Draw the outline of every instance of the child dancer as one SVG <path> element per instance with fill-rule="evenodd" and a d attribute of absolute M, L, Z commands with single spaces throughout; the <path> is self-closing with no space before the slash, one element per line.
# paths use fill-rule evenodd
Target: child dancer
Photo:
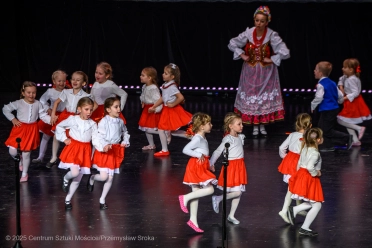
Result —
<path fill-rule="evenodd" d="M 287 214 L 291 224 L 294 225 L 296 216 L 298 212 L 310 209 L 306 216 L 305 220 L 299 231 L 300 235 L 313 236 L 319 235 L 318 233 L 310 229 L 309 227 L 317 215 L 321 208 L 324 199 L 323 192 L 320 180 L 321 172 L 321 159 L 317 146 L 323 142 L 323 131 L 319 128 L 311 128 L 304 133 L 304 142 L 303 147 L 300 153 L 300 157 L 298 165 L 299 169 L 296 174 L 289 179 L 289 189 L 292 194 L 292 199 L 305 201 L 306 202 L 294 207 L 289 205 Z"/>
<path fill-rule="evenodd" d="M 52 73 L 52 77 L 53 87 L 48 89 L 41 97 L 39 100 L 43 105 L 45 109 L 47 109 L 48 114 L 51 115 L 54 102 L 58 99 L 60 94 L 66 85 L 66 79 L 67 75 L 63 70 L 58 70 Z M 44 158 L 47 147 L 48 141 L 55 135 L 52 131 L 52 126 L 39 119 L 38 124 L 39 131 L 43 134 L 40 145 L 38 158 L 32 160 L 32 163 L 42 163 Z M 63 111 L 65 107 L 65 103 L 61 102 L 57 107 L 56 114 L 59 115 Z M 53 142 L 58 143 L 55 145 L 53 145 L 58 147 L 59 142 L 53 138 Z"/>
<path fill-rule="evenodd" d="M 143 110 L 139 122 L 139 129 L 145 132 L 149 145 L 142 147 L 142 150 L 152 150 L 156 148 L 154 143 L 153 134 L 158 134 L 157 128 L 160 117 L 160 113 L 162 109 L 162 104 L 156 108 L 154 113 L 149 113 L 149 108 L 154 105 L 154 103 L 160 99 L 161 95 L 158 87 L 157 86 L 157 71 L 152 67 L 147 67 L 142 70 L 140 77 L 141 83 L 145 83 L 142 88 L 142 92 L 140 98 Z"/>
<path fill-rule="evenodd" d="M 95 149 L 92 163 L 94 168 L 98 170 L 100 174 L 94 175 L 91 174 L 87 184 L 88 191 L 92 192 L 94 187 L 94 181 L 100 181 L 104 182 L 103 190 L 99 201 L 101 210 L 105 210 L 109 207 L 105 204 L 105 199 L 112 185 L 114 173 L 120 174 L 119 169 L 124 157 L 124 153 L 125 147 L 129 147 L 130 143 L 129 142 L 130 135 L 128 134 L 127 129 L 123 121 L 120 117 L 121 110 L 120 105 L 120 100 L 115 97 L 110 97 L 105 100 L 104 105 L 106 116 L 99 121 L 97 131 L 93 133 L 92 142 Z M 121 138 L 123 140 L 120 144 Z"/>
<path fill-rule="evenodd" d="M 232 199 L 231 208 L 227 220 L 235 225 L 241 223 L 234 216 L 240 200 L 241 195 L 245 190 L 245 184 L 247 184 L 247 174 L 244 159 L 244 152 L 243 148 L 245 135 L 241 134 L 243 127 L 241 116 L 235 113 L 227 113 L 224 119 L 224 130 L 226 134 L 222 140 L 222 142 L 212 155 L 210 162 L 211 166 L 214 166 L 217 160 L 225 149 L 225 144 L 229 143 L 230 145 L 228 149 L 229 155 L 228 160 L 229 164 L 227 167 L 227 189 L 226 199 Z M 223 199 L 223 195 L 218 196 L 214 195 L 212 198 L 213 209 L 217 214 L 219 211 L 219 204 Z M 223 171 L 222 169 L 219 177 L 217 189 L 223 190 L 224 182 Z"/>
<path fill-rule="evenodd" d="M 283 174 L 283 181 L 288 184 L 289 178 L 294 175 L 297 171 L 297 166 L 300 155 L 299 154 L 301 150 L 303 137 L 303 133 L 312 126 L 311 121 L 311 116 L 306 113 L 301 113 L 297 115 L 296 120 L 295 126 L 296 132 L 291 133 L 284 142 L 280 145 L 279 150 L 279 156 L 283 159 L 277 170 Z M 279 214 L 285 222 L 291 224 L 287 217 L 287 210 L 290 205 L 292 201 L 291 197 L 291 193 L 288 189 L 284 201 L 283 207 Z M 306 215 L 306 211 L 302 211 L 300 214 Z M 299 205 L 301 201 L 297 201 L 297 205 Z"/>
<path fill-rule="evenodd" d="M 83 71 L 77 71 L 72 74 L 71 81 L 73 89 L 64 89 L 59 96 L 59 98 L 54 102 L 51 117 L 52 131 L 55 131 L 57 124 L 66 119 L 70 116 L 76 114 L 77 104 L 81 98 L 91 96 L 82 89 L 88 84 L 88 77 Z M 57 156 L 59 145 L 58 139 L 54 135 L 53 141 L 52 152 L 52 156 L 50 160 L 46 165 L 47 168 L 50 168 L 58 163 Z M 56 116 L 56 111 L 62 101 L 65 105 L 65 108 L 59 116 Z"/>
<path fill-rule="evenodd" d="M 208 143 L 205 136 L 206 133 L 210 133 L 212 127 L 210 115 L 200 112 L 193 115 L 192 122 L 192 132 L 195 133 L 191 141 L 184 147 L 183 152 L 185 154 L 191 156 L 187 165 L 184 177 L 183 183 L 190 186 L 192 188 L 192 192 L 185 195 L 180 195 L 179 198 L 181 210 L 188 214 L 187 204 L 190 200 L 190 218 L 187 224 L 194 230 L 199 233 L 205 232 L 201 229 L 200 230 L 197 220 L 198 202 L 199 198 L 213 194 L 214 190 L 212 185 L 217 183 L 216 177 L 210 170 L 214 171 L 214 167 L 209 165 L 209 152 Z"/>
<path fill-rule="evenodd" d="M 186 125 L 190 123 L 192 116 L 192 114 L 184 110 L 180 104 L 184 101 L 184 96 L 180 92 L 178 88 L 180 81 L 180 70 L 178 66 L 172 63 L 164 67 L 163 79 L 165 82 L 161 87 L 162 92 L 162 96 L 153 106 L 149 108 L 149 113 L 154 113 L 156 108 L 157 107 L 164 103 L 163 109 L 161 113 L 158 128 L 159 135 L 162 147 L 161 151 L 154 153 L 154 156 L 158 157 L 161 156 L 169 156 L 170 154 L 168 150 L 168 144 L 170 141 L 170 133 L 168 133 L 168 139 L 167 136 L 166 131 L 173 131 L 177 130 L 181 127 Z M 186 134 L 182 135 L 186 138 Z"/>
<path fill-rule="evenodd" d="M 77 109 L 78 115 L 70 116 L 57 125 L 55 135 L 58 140 L 65 143 L 66 145 L 62 151 L 60 157 L 61 161 L 58 168 L 71 170 L 63 177 L 62 187 L 63 191 L 68 193 L 65 199 L 65 209 L 68 210 L 72 209 L 71 199 L 79 185 L 83 174 L 90 174 L 92 150 L 91 145 L 92 135 L 97 129 L 97 125 L 90 117 L 93 111 L 94 102 L 88 97 L 82 97 L 77 104 Z M 69 139 L 67 136 L 65 131 L 69 128 Z M 72 181 L 69 188 L 69 181 L 72 180 Z"/>
<path fill-rule="evenodd" d="M 117 86 L 112 80 L 113 74 L 112 75 L 113 70 L 110 64 L 106 62 L 101 62 L 96 66 L 95 77 L 96 81 L 93 85 L 91 91 L 92 99 L 98 104 L 98 108 L 95 109 L 93 113 L 91 118 L 98 123 L 100 119 L 101 119 L 105 116 L 104 101 L 109 97 L 119 96 L 121 104 L 120 103 L 121 110 L 123 110 L 127 99 L 128 95 L 125 91 Z M 126 121 L 121 112 L 120 117 L 126 125 Z"/>
<path fill-rule="evenodd" d="M 17 154 L 18 143 L 16 141 L 17 137 L 21 139 L 20 146 L 20 150 L 22 151 L 21 160 L 19 167 L 20 171 L 22 171 L 22 175 L 19 182 L 28 182 L 28 169 L 30 162 L 30 152 L 38 147 L 40 143 L 40 137 L 38 129 L 37 120 L 39 118 L 45 122 L 50 124 L 50 117 L 41 103 L 35 99 L 37 90 L 35 82 L 25 81 L 22 86 L 20 99 L 5 105 L 2 110 L 5 117 L 13 123 L 13 127 L 9 136 L 5 143 L 6 146 L 9 147 L 9 154 L 14 158 Z M 16 117 L 12 114 L 13 111 L 18 112 Z"/>
<path fill-rule="evenodd" d="M 360 146 L 361 142 L 360 141 L 364 134 L 366 128 L 363 126 L 356 125 L 372 118 L 369 109 L 364 100 L 361 94 L 360 68 L 360 64 L 358 60 L 354 58 L 349 58 L 344 61 L 342 70 L 344 75 L 339 79 L 338 85 L 340 89 L 344 94 L 344 103 L 342 111 L 337 115 L 337 120 L 340 125 L 345 126 L 349 134 L 353 136 L 353 141 L 352 146 Z M 359 131 L 357 136 L 355 131 Z"/>

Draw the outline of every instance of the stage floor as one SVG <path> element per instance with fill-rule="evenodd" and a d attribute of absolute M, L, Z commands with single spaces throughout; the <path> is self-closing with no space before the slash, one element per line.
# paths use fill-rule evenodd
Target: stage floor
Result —
<path fill-rule="evenodd" d="M 84 176 L 78 189 L 72 199 L 73 210 L 65 212 L 64 205 L 65 193 L 61 190 L 62 178 L 67 171 L 54 167 L 48 170 L 44 164 L 32 164 L 29 170 L 29 182 L 20 184 L 20 197 L 22 246 L 29 248 L 52 247 L 56 248 L 63 247 L 174 247 L 211 248 L 222 247 L 222 210 L 218 215 L 213 211 L 210 195 L 199 200 L 198 220 L 200 228 L 206 231 L 202 234 L 196 234 L 186 223 L 190 216 L 181 211 L 178 200 L 178 195 L 189 193 L 191 189 L 182 183 L 186 164 L 189 158 L 181 152 L 188 140 L 174 136 L 169 147 L 171 156 L 162 158 L 154 158 L 153 151 L 142 151 L 141 147 L 147 144 L 145 134 L 139 130 L 137 124 L 141 110 L 138 95 L 130 95 L 123 113 L 127 119 L 131 145 L 125 152 L 125 157 L 119 175 L 115 175 L 112 187 L 106 199 L 108 210 L 99 210 L 99 200 L 103 184 L 96 181 L 94 192 L 87 192 L 86 185 L 89 176 Z M 281 160 L 278 153 L 278 146 L 288 137 L 286 133 L 294 131 L 295 116 L 301 112 L 309 112 L 309 98 L 287 96 L 285 104 L 286 108 L 286 120 L 267 126 L 268 138 L 251 139 L 252 127 L 245 127 L 243 133 L 247 135 L 244 146 L 246 167 L 248 174 L 248 184 L 243 194 L 235 216 L 242 222 L 238 225 L 227 223 L 227 238 L 224 247 L 280 248 L 353 247 L 371 247 L 372 229 L 372 159 L 371 122 L 366 122 L 367 130 L 362 140 L 362 146 L 348 150 L 341 146 L 334 152 L 322 154 L 322 175 L 321 180 L 326 201 L 310 228 L 320 233 L 316 238 L 302 237 L 297 233 L 304 220 L 302 216 L 296 217 L 296 225 L 292 226 L 285 223 L 278 214 L 282 207 L 287 188 L 277 168 Z M 14 164 L 4 144 L 11 128 L 11 123 L 1 114 L 0 121 L 1 154 L 0 159 L 0 188 L 2 193 L 0 204 L 0 247 L 11 247 L 15 244 L 16 224 L 16 216 Z M 223 138 L 221 129 L 224 115 L 233 110 L 234 96 L 196 96 L 186 95 L 185 109 L 192 113 L 200 111 L 210 114 L 212 118 L 213 130 L 207 137 L 211 154 L 217 147 Z M 18 98 L 18 93 L 1 95 L 1 106 Z M 222 157 L 218 160 L 216 175 L 220 173 Z M 51 156 L 51 143 L 47 150 L 46 160 Z M 159 138 L 155 137 L 157 148 L 161 148 Z M 32 152 L 31 158 L 36 158 L 38 154 L 38 150 Z M 227 211 L 230 210 L 231 201 L 227 201 Z M 314 126 L 316 126 L 316 114 L 313 114 Z M 214 193 L 222 194 L 217 188 Z"/>

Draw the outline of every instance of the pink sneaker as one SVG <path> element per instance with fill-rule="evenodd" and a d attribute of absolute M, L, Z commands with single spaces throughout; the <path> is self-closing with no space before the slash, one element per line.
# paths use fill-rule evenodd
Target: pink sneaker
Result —
<path fill-rule="evenodd" d="M 359 141 L 357 142 L 353 142 L 352 145 L 354 147 L 361 146 L 361 142 Z"/>
<path fill-rule="evenodd" d="M 25 177 L 21 177 L 20 180 L 20 182 L 27 182 L 28 180 L 28 173 Z"/>
<path fill-rule="evenodd" d="M 193 230 L 199 233 L 203 233 L 205 231 L 203 230 L 198 227 L 190 220 L 186 223 L 193 229 Z"/>
<path fill-rule="evenodd" d="M 364 134 L 366 127 L 361 127 L 360 131 L 359 132 L 358 139 L 361 140 Z"/>
<path fill-rule="evenodd" d="M 184 197 L 183 195 L 179 195 L 179 201 L 181 209 L 184 213 L 189 213 L 187 208 L 184 204 Z"/>

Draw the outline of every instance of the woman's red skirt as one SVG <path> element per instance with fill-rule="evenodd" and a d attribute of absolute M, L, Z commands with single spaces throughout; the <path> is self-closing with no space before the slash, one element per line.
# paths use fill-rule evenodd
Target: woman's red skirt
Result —
<path fill-rule="evenodd" d="M 293 176 L 297 171 L 297 166 L 300 156 L 299 154 L 288 151 L 287 155 L 284 157 L 281 163 L 278 168 L 278 171 L 282 173 L 284 175 L 289 175 Z"/>
<path fill-rule="evenodd" d="M 124 158 L 124 155 L 125 149 L 123 146 L 122 148 L 120 144 L 113 144 L 111 149 L 107 151 L 109 152 L 101 152 L 97 150 L 94 151 L 92 163 L 93 164 L 100 168 L 107 168 L 111 170 L 116 170 L 114 169 L 120 168 L 122 162 Z"/>
<path fill-rule="evenodd" d="M 104 105 L 98 105 L 98 108 L 94 111 L 93 112 L 90 118 L 96 122 L 98 124 L 101 119 L 105 116 Z M 126 124 L 126 120 L 121 112 L 120 113 L 119 117 L 124 121 L 124 124 Z"/>
<path fill-rule="evenodd" d="M 198 162 L 198 158 L 193 157 L 189 159 L 186 169 L 183 181 L 184 184 L 191 185 L 197 184 L 206 186 L 207 185 L 211 182 L 211 183 L 216 184 L 217 183 L 216 176 L 209 170 L 210 166 L 209 160 L 206 156 L 204 162 Z"/>
<path fill-rule="evenodd" d="M 56 126 L 61 122 L 66 119 L 70 116 L 72 116 L 76 115 L 76 113 L 70 112 L 69 113 L 66 109 L 62 111 L 58 117 L 57 121 L 52 126 L 51 130 L 54 132 L 56 130 Z M 66 133 L 67 135 L 67 132 Z"/>
<path fill-rule="evenodd" d="M 70 144 L 65 146 L 62 151 L 59 158 L 60 158 L 61 162 L 62 162 L 66 164 L 73 164 L 77 165 L 81 167 L 91 168 L 91 165 L 92 147 L 90 142 L 82 142 L 72 139 Z"/>
<path fill-rule="evenodd" d="M 39 132 L 43 132 L 42 133 L 50 136 L 54 136 L 54 133 L 52 131 L 52 125 L 48 124 L 41 120 L 39 120 L 37 124 L 38 124 Z M 56 116 L 57 114 L 58 116 L 62 113 L 60 112 L 56 112 Z"/>
<path fill-rule="evenodd" d="M 172 108 L 168 107 L 164 105 L 161 113 L 159 122 L 158 127 L 159 129 L 163 130 L 167 130 L 171 131 L 178 130 L 180 127 L 185 126 L 190 123 L 192 118 L 192 114 L 184 110 L 182 106 L 178 105 Z"/>
<path fill-rule="evenodd" d="M 312 201 L 320 202 L 324 202 L 324 197 L 320 179 L 319 177 L 312 177 L 308 170 L 304 168 L 300 168 L 295 175 L 292 176 L 289 180 L 289 190 L 292 194 L 296 194 L 297 195 L 301 198 L 308 199 Z"/>
<path fill-rule="evenodd" d="M 238 186 L 247 184 L 247 173 L 244 161 L 244 157 L 240 159 L 230 160 L 228 161 L 229 163 L 227 167 L 227 185 L 226 183 L 227 188 L 237 187 Z M 223 187 L 224 185 L 224 174 L 223 176 L 224 169 L 222 169 L 218 179 L 218 186 Z"/>
<path fill-rule="evenodd" d="M 147 128 L 157 128 L 160 118 L 161 113 L 148 113 L 148 109 L 154 105 L 152 104 L 145 104 L 143 109 L 142 112 L 140 119 L 138 123 L 140 127 Z"/>
<path fill-rule="evenodd" d="M 367 117 L 371 114 L 370 111 L 363 98 L 360 94 L 359 96 L 354 99 L 353 102 L 348 101 L 350 100 L 345 100 L 343 104 L 343 108 L 339 114 L 338 115 L 343 117 L 350 118 L 354 118 Z"/>
<path fill-rule="evenodd" d="M 21 123 L 20 127 L 13 127 L 8 138 L 5 142 L 5 146 L 12 147 L 16 149 L 18 148 L 18 144 L 16 141 L 17 137 L 21 139 L 20 144 L 20 150 L 23 151 L 31 151 L 37 149 L 40 143 L 40 138 L 37 121 L 33 123 Z"/>

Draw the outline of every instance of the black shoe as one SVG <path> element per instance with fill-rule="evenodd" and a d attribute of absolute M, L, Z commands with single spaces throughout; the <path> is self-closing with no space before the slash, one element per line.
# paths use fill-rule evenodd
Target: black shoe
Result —
<path fill-rule="evenodd" d="M 321 152 L 334 152 L 335 150 L 335 148 L 333 147 L 329 147 L 331 148 L 325 148 L 318 150 Z"/>
<path fill-rule="evenodd" d="M 62 182 L 62 188 L 65 193 L 67 193 L 69 190 L 69 182 L 66 183 L 63 177 Z"/>
<path fill-rule="evenodd" d="M 72 209 L 72 205 L 70 201 L 66 201 L 65 204 L 65 210 L 71 210 Z"/>
<path fill-rule="evenodd" d="M 92 173 L 89 177 L 87 184 L 87 187 L 88 191 L 92 192 L 94 188 L 94 184 L 92 185 L 90 184 L 90 180 L 93 175 Z"/>
<path fill-rule="evenodd" d="M 302 235 L 313 237 L 318 235 L 318 233 L 314 231 L 309 231 L 302 228 L 299 229 L 299 234 Z"/>
<path fill-rule="evenodd" d="M 352 147 L 353 141 L 353 136 L 351 135 L 349 135 L 349 137 L 347 145 L 347 150 L 348 150 Z"/>
<path fill-rule="evenodd" d="M 289 206 L 288 208 L 287 215 L 289 220 L 292 226 L 293 224 L 294 226 L 295 219 L 293 211 L 293 206 Z"/>
<path fill-rule="evenodd" d="M 50 161 L 46 164 L 46 168 L 50 168 L 54 166 L 55 165 L 57 165 L 58 161 L 58 160 L 57 158 L 54 162 L 50 162 Z"/>
<path fill-rule="evenodd" d="M 108 206 L 104 203 L 105 204 L 100 204 L 100 210 L 104 210 L 108 209 Z"/>

